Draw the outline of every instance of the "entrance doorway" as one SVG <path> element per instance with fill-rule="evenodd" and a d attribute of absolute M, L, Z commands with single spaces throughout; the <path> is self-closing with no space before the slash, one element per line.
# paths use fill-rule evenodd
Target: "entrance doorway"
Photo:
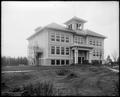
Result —
<path fill-rule="evenodd" d="M 38 52 L 36 54 L 36 65 L 41 65 L 41 61 L 42 53 Z"/>
<path fill-rule="evenodd" d="M 84 57 L 78 57 L 78 64 L 82 64 L 84 61 Z"/>

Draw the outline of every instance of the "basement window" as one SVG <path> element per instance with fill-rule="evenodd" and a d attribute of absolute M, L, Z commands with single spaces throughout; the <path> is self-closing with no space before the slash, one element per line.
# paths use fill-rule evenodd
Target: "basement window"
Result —
<path fill-rule="evenodd" d="M 64 65 L 65 64 L 65 60 L 61 60 L 61 65 Z"/>
<path fill-rule="evenodd" d="M 66 60 L 66 65 L 69 65 L 69 60 Z"/>
<path fill-rule="evenodd" d="M 55 65 L 55 60 L 51 60 L 51 65 Z"/>
<path fill-rule="evenodd" d="M 60 65 L 60 60 L 56 60 L 56 65 Z"/>

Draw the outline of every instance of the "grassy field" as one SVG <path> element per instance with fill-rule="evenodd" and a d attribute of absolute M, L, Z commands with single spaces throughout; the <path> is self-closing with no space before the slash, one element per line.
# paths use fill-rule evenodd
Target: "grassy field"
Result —
<path fill-rule="evenodd" d="M 2 83 L 5 83 L 2 88 L 2 92 L 9 92 L 11 88 L 18 87 L 20 87 L 24 85 L 34 84 L 40 82 L 50 81 L 53 85 L 54 89 L 60 92 L 57 92 L 57 95 L 62 95 L 62 96 L 66 95 L 81 96 L 109 96 L 118 95 L 118 91 L 116 87 L 116 82 L 118 82 L 119 78 L 119 74 L 111 71 L 102 66 L 85 65 L 81 65 L 79 66 L 71 66 L 53 67 L 32 67 L 34 66 L 16 67 L 12 68 L 8 67 L 6 68 L 2 68 L 2 70 L 37 70 L 35 71 L 30 72 L 14 73 L 3 73 L 2 76 Z M 18 94 L 13 93 L 16 95 Z"/>

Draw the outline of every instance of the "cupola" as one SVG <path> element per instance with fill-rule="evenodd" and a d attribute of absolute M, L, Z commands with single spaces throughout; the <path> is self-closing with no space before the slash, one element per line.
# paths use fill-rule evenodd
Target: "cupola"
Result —
<path fill-rule="evenodd" d="M 67 27 L 68 29 L 75 30 L 83 30 L 84 26 L 84 23 L 88 22 L 84 20 L 75 16 L 74 17 L 64 23 Z"/>

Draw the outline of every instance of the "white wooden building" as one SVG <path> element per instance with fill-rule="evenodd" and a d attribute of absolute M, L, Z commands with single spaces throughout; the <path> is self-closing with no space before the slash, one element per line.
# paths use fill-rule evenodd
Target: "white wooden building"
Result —
<path fill-rule="evenodd" d="M 44 27 L 37 27 L 39 28 L 35 29 L 35 33 L 27 39 L 29 43 L 28 48 L 28 54 L 29 64 L 32 65 L 54 66 L 57 65 L 61 66 L 62 65 L 68 65 L 73 63 L 77 64 L 75 63 L 81 64 L 87 61 L 90 63 L 95 60 L 99 60 L 103 61 L 104 59 L 104 40 L 106 37 L 102 35 L 87 29 L 84 29 L 84 25 L 87 21 L 84 20 L 77 17 L 74 17 L 64 23 L 66 25 L 64 26 L 54 23 L 52 23 Z"/>

